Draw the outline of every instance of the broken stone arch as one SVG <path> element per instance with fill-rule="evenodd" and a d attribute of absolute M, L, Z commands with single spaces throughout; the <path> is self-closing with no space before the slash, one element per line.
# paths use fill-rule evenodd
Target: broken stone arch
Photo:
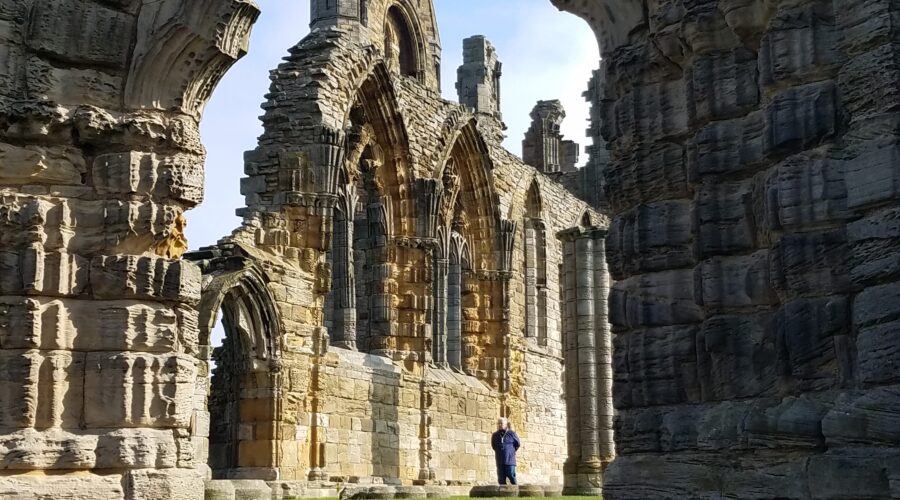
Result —
<path fill-rule="evenodd" d="M 194 425 L 195 443 L 199 443 L 198 465 L 201 469 L 204 458 L 212 478 L 220 479 L 277 479 L 279 470 L 271 465 L 260 466 L 260 456 L 271 458 L 271 464 L 277 464 L 278 448 L 267 444 L 259 437 L 260 427 L 270 425 L 278 411 L 281 381 L 280 370 L 283 337 L 281 329 L 282 321 L 264 269 L 246 257 L 226 257 L 201 262 L 205 272 L 199 310 L 199 385 L 208 389 L 198 396 L 196 419 L 207 419 L 208 426 Z M 211 334 L 220 317 L 225 333 L 222 347 L 214 347 Z"/>

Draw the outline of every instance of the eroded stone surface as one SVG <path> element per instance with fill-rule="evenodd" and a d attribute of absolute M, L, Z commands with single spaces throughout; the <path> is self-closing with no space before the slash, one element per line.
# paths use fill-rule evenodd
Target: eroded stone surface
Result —
<path fill-rule="evenodd" d="M 201 111 L 213 87 L 244 50 L 258 10 L 252 2 L 240 0 L 83 2 L 34 0 L 0 5 L 0 123 L 0 423 L 0 497 L 22 499 L 53 498 L 203 498 L 202 481 L 190 435 L 197 377 L 199 270 L 193 263 L 177 260 L 185 249 L 183 212 L 201 201 L 204 153 L 198 137 Z"/>
<path fill-rule="evenodd" d="M 602 174 L 612 218 L 608 247 L 613 286 L 610 315 L 615 335 L 616 459 L 605 473 L 605 498 L 884 498 L 897 496 L 897 440 L 885 427 L 895 416 L 898 352 L 891 341 L 897 334 L 897 176 L 897 5 L 885 0 L 860 0 L 851 2 L 736 0 L 719 1 L 553 0 L 554 5 L 585 18 L 596 31 L 604 61 L 587 95 L 592 102 L 595 144 L 607 144 L 610 162 Z"/>

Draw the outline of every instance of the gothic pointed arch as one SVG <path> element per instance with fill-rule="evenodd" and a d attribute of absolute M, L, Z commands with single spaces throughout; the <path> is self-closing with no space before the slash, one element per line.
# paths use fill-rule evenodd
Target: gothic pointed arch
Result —
<path fill-rule="evenodd" d="M 492 165 L 488 149 L 476 127 L 476 122 L 472 118 L 453 133 L 437 176 L 444 182 L 444 199 L 453 198 L 453 204 L 445 206 L 442 210 L 444 223 L 458 223 L 461 234 L 468 238 L 473 259 L 472 266 L 474 270 L 495 270 L 500 268 L 500 261 L 493 251 L 497 243 L 492 236 L 499 233 L 500 205 L 495 191 L 492 173 Z"/>
<path fill-rule="evenodd" d="M 238 250 L 230 257 L 220 257 L 204 262 L 206 277 L 199 306 L 199 344 L 201 348 L 200 362 L 207 365 L 207 370 L 201 370 L 201 382 L 210 389 L 203 395 L 210 417 L 209 435 L 194 438 L 208 441 L 206 460 L 215 478 L 246 477 L 267 480 L 277 478 L 280 465 L 279 451 L 274 445 L 260 448 L 257 457 L 249 457 L 240 450 L 260 444 L 253 441 L 254 429 L 267 423 L 254 420 L 250 413 L 274 414 L 279 403 L 275 396 L 281 388 L 280 368 L 282 361 L 282 323 L 276 301 L 268 286 L 268 279 L 264 270 Z M 212 336 L 220 317 L 224 332 L 223 345 L 216 347 Z M 212 378 L 205 378 L 212 367 Z M 250 392 L 247 388 L 259 389 Z"/>
<path fill-rule="evenodd" d="M 503 257 L 507 249 L 502 237 L 505 226 L 500 218 L 499 206 L 493 184 L 491 160 L 486 147 L 476 128 L 474 120 L 470 120 L 459 127 L 448 142 L 449 146 L 435 177 L 442 186 L 437 221 L 446 258 L 435 261 L 436 276 L 435 358 L 452 368 L 459 368 L 469 374 L 482 376 L 491 383 L 501 386 L 506 373 L 491 367 L 503 366 L 506 352 L 499 348 L 506 333 L 502 322 L 505 298 L 504 272 L 508 269 L 508 257 Z"/>
<path fill-rule="evenodd" d="M 402 75 L 417 78 L 420 72 L 421 58 L 419 49 L 420 45 L 420 35 L 417 24 L 400 3 L 389 6 L 385 15 L 384 32 L 384 57 L 389 69 L 393 71 L 397 71 Z"/>
<path fill-rule="evenodd" d="M 547 247 L 548 243 L 546 226 L 543 216 L 544 209 L 538 182 L 535 177 L 528 189 L 525 200 L 523 227 L 523 241 L 524 259 L 523 266 L 525 289 L 525 337 L 533 340 L 546 347 L 549 341 L 548 316 L 548 306 L 550 299 L 550 291 L 548 287 L 547 257 L 548 253 Z"/>

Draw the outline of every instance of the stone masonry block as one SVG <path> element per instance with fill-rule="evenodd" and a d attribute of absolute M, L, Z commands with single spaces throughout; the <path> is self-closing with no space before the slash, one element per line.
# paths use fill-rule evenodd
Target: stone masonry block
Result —
<path fill-rule="evenodd" d="M 85 424 L 90 427 L 109 428 L 147 427 L 186 428 L 190 425 L 193 407 L 193 397 L 196 368 L 194 358 L 190 356 L 103 352 L 87 354 L 85 382 Z"/>
<path fill-rule="evenodd" d="M 776 303 L 777 298 L 770 284 L 769 258 L 768 251 L 760 251 L 750 255 L 734 257 L 718 257 L 705 261 L 696 269 L 695 274 L 699 290 L 702 294 L 700 303 L 708 309 L 713 311 L 733 308 L 766 306 Z"/>
<path fill-rule="evenodd" d="M 900 208 L 892 208 L 873 213 L 862 219 L 850 223 L 847 228 L 850 248 L 848 258 L 848 264 L 851 280 L 856 284 L 874 284 L 887 279 L 900 277 Z"/>
<path fill-rule="evenodd" d="M 777 317 L 778 350 L 780 373 L 792 377 L 805 390 L 817 390 L 830 389 L 839 383 L 850 379 L 852 375 L 852 356 L 849 351 L 850 345 L 851 316 L 850 301 L 847 296 L 833 296 L 820 298 L 794 300 L 784 305 L 779 311 Z"/>
<path fill-rule="evenodd" d="M 766 181 L 768 212 L 768 224 L 771 229 L 789 229 L 844 220 L 849 219 L 847 186 L 845 182 L 845 162 L 828 159 L 816 159 L 801 155 L 788 157 L 781 165 L 769 171 Z"/>
<path fill-rule="evenodd" d="M 804 80 L 832 68 L 841 61 L 841 55 L 837 48 L 839 33 L 835 28 L 834 9 L 831 2 L 811 1 L 794 8 L 788 6 L 775 15 L 760 42 L 760 82 L 767 86 L 776 86 L 787 82 Z"/>
<path fill-rule="evenodd" d="M 614 326 L 624 328 L 636 328 L 640 326 L 663 326 L 675 324 L 684 324 L 699 323 L 703 318 L 703 313 L 698 303 L 700 293 L 695 287 L 693 273 L 688 269 L 649 274 L 616 282 L 613 286 L 610 296 L 610 321 Z"/>
<path fill-rule="evenodd" d="M 752 184 L 748 182 L 742 183 L 729 183 L 705 184 L 697 192 L 694 212 L 698 253 L 703 257 L 748 251 L 756 247 L 755 229 L 756 225 Z"/>
<path fill-rule="evenodd" d="M 758 105 L 760 92 L 757 86 L 757 60 L 754 52 L 743 48 L 739 48 L 732 51 L 708 54 L 695 58 L 689 69 L 687 77 L 687 93 L 688 111 L 691 123 L 696 124 L 737 116 L 752 110 Z"/>
<path fill-rule="evenodd" d="M 771 273 L 772 285 L 781 297 L 795 297 L 799 295 L 847 293 L 850 291 L 850 280 L 847 267 L 848 251 L 846 230 L 833 230 L 821 232 L 786 234 L 776 243 L 771 255 Z"/>
<path fill-rule="evenodd" d="M 716 316 L 707 320 L 698 336 L 698 361 L 700 377 L 703 382 L 703 396 L 705 400 L 723 400 L 754 397 L 769 396 L 775 393 L 778 374 L 777 366 L 776 333 L 774 318 L 771 314 L 765 313 L 751 316 Z"/>
<path fill-rule="evenodd" d="M 611 226 L 606 247 L 618 250 L 610 254 L 609 265 L 611 273 L 614 277 L 623 277 L 639 271 L 658 271 L 682 267 L 694 263 L 691 229 L 692 223 L 689 203 L 681 201 L 662 201 L 640 206 L 616 219 L 615 223 Z"/>
<path fill-rule="evenodd" d="M 201 166 L 197 164 L 197 157 L 192 155 L 181 155 L 165 156 L 149 153 L 129 152 L 97 156 L 94 161 L 93 176 L 94 183 L 99 193 L 117 195 L 150 195 L 160 199 L 170 199 L 185 203 L 189 206 L 199 204 L 203 199 L 203 172 Z"/>
<path fill-rule="evenodd" d="M 63 349 L 79 351 L 129 350 L 164 353 L 176 350 L 179 344 L 179 333 L 184 329 L 180 324 L 178 315 L 168 307 L 158 304 L 147 304 L 134 301 L 94 301 L 70 299 L 29 298 L 21 297 L 0 297 L 0 349 L 41 349 L 50 350 Z"/>
<path fill-rule="evenodd" d="M 129 52 L 128 48 L 133 36 L 135 18 L 131 15 L 91 2 L 58 2 L 51 0 L 40 0 L 35 3 L 29 39 L 31 48 L 59 61 L 78 64 L 91 64 L 111 66 L 120 69 L 124 69 Z M 94 27 L 85 36 L 82 31 L 84 26 Z"/>
<path fill-rule="evenodd" d="M 640 203 L 646 203 L 663 199 L 684 198 L 688 196 L 687 175 L 685 167 L 685 155 L 683 147 L 666 142 L 649 145 L 640 145 L 622 156 L 614 158 L 605 167 L 609 204 L 617 210 L 627 210 Z"/>
<path fill-rule="evenodd" d="M 680 326 L 647 329 L 614 336 L 614 400 L 617 408 L 639 407 L 700 401 L 701 392 L 697 369 L 697 328 L 692 326 Z"/>
<path fill-rule="evenodd" d="M 109 299 L 130 298 L 178 302 L 192 304 L 199 302 L 201 269 L 191 262 L 144 256 L 121 256 L 101 256 L 93 259 L 91 265 L 91 285 L 94 296 L 101 299 Z"/>

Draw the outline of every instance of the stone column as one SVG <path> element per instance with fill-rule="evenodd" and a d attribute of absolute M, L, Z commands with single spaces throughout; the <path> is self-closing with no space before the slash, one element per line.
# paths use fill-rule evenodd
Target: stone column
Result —
<path fill-rule="evenodd" d="M 395 305 L 396 291 L 396 282 L 394 278 L 394 252 L 390 242 L 391 202 L 389 198 L 383 196 L 369 203 L 367 208 L 372 261 L 370 265 L 371 295 L 369 299 L 369 317 L 371 337 L 371 353 L 392 357 L 396 350 L 395 337 L 398 317 Z"/>
<path fill-rule="evenodd" d="M 203 499 L 203 477 L 197 469 L 191 434 L 199 360 L 196 304 L 200 297 L 200 271 L 194 264 L 178 259 L 186 249 L 184 211 L 202 201 L 204 156 L 198 127 L 208 96 L 230 65 L 245 52 L 250 27 L 259 11 L 252 2 L 220 0 L 141 2 L 54 1 L 6 2 L 0 10 L 0 108 L 4 125 L 0 131 L 0 452 L 3 456 L 0 495 L 34 498 L 107 499 Z"/>
<path fill-rule="evenodd" d="M 450 262 L 447 278 L 447 349 L 447 361 L 450 367 L 459 369 L 463 368 L 462 339 L 462 292 L 463 280 L 461 264 L 458 259 Z"/>
<path fill-rule="evenodd" d="M 340 189 L 338 194 L 337 211 L 334 234 L 332 278 L 333 282 L 333 325 L 332 346 L 343 348 L 357 350 L 357 328 L 356 289 L 353 242 L 354 238 L 354 217 L 358 200 L 354 186 L 349 185 Z"/>
<path fill-rule="evenodd" d="M 606 259 L 606 242 L 607 230 L 591 230 L 594 254 L 594 283 L 595 341 L 597 370 L 596 378 L 597 436 L 598 456 L 604 469 L 615 458 L 615 444 L 613 430 L 614 409 L 613 404 L 613 349 L 611 328 L 608 317 L 611 280 Z"/>
<path fill-rule="evenodd" d="M 537 244 L 536 231 L 533 220 L 529 220 L 526 224 L 524 229 L 525 233 L 524 252 L 525 250 L 525 266 L 524 270 L 525 288 L 525 337 L 528 338 L 536 339 L 538 335 L 538 303 L 537 280 Z"/>
<path fill-rule="evenodd" d="M 604 231 L 577 228 L 561 234 L 564 244 L 564 274 L 562 282 L 564 293 L 564 321 L 566 385 L 569 457 L 565 466 L 565 495 L 599 495 L 602 489 L 602 472 L 613 456 L 612 429 L 611 358 L 611 341 L 606 311 L 609 283 L 605 261 Z"/>
<path fill-rule="evenodd" d="M 435 257 L 434 270 L 434 293 L 435 303 L 434 307 L 433 344 L 433 350 L 434 362 L 439 366 L 446 366 L 447 362 L 448 296 L 448 277 L 450 265 L 448 259 L 441 256 Z"/>

